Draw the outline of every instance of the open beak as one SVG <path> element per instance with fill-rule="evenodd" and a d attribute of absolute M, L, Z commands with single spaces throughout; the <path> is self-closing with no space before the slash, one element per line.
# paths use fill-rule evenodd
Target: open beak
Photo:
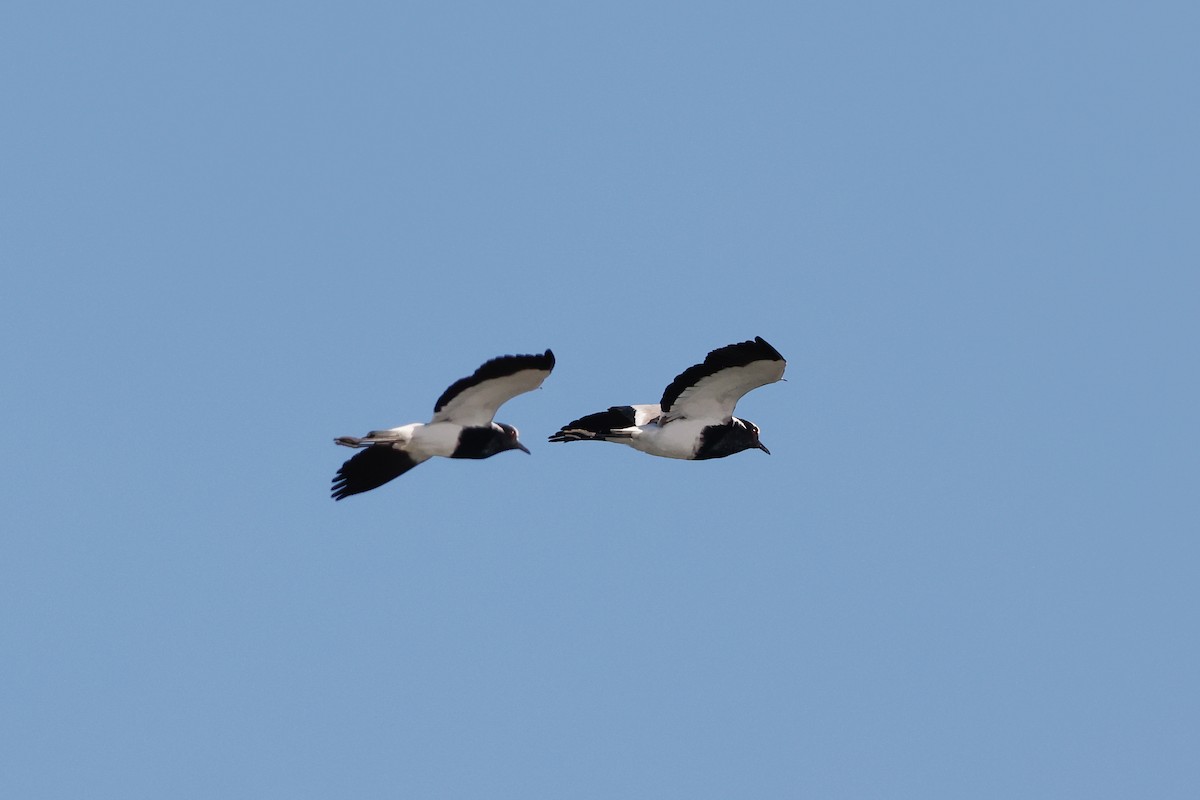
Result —
<path fill-rule="evenodd" d="M 770 451 L 765 445 L 758 441 L 757 448 L 761 450 L 770 456 Z"/>

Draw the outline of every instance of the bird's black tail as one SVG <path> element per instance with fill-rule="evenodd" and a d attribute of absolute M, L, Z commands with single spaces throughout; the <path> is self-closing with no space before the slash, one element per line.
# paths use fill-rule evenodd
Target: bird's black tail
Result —
<path fill-rule="evenodd" d="M 588 415 L 573 421 L 548 438 L 549 442 L 600 441 L 631 438 L 631 434 L 620 429 L 628 428 L 636 425 L 634 408 L 630 406 L 614 406 L 605 411 Z"/>

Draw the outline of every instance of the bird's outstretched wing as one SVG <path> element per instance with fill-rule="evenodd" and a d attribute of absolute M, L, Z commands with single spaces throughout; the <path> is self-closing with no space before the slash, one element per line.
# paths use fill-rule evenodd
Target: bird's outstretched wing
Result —
<path fill-rule="evenodd" d="M 755 340 L 733 344 L 711 351 L 702 363 L 689 368 L 677 376 L 665 390 L 660 404 L 663 412 L 660 425 L 680 418 L 711 420 L 715 423 L 729 422 L 736 404 L 747 392 L 764 385 L 781 380 L 786 366 L 786 361 L 776 349 L 759 336 Z"/>
<path fill-rule="evenodd" d="M 458 380 L 447 389 L 437 401 L 432 422 L 452 422 L 465 426 L 489 426 L 499 407 L 517 395 L 538 388 L 551 372 L 556 362 L 553 353 L 548 348 L 543 355 L 506 355 L 487 361 L 470 376 Z"/>
<path fill-rule="evenodd" d="M 410 454 L 397 449 L 389 444 L 376 444 L 362 450 L 343 464 L 333 480 L 332 497 L 337 500 L 374 489 L 400 476 L 428 458 L 415 458 Z"/>

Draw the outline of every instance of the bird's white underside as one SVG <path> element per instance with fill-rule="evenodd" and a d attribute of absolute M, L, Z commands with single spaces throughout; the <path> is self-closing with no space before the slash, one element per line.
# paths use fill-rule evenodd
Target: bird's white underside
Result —
<path fill-rule="evenodd" d="M 456 423 L 437 422 L 428 424 L 422 423 L 413 423 L 382 431 L 373 431 L 360 441 L 364 444 L 387 444 L 410 455 L 416 460 L 421 461 L 434 456 L 449 457 L 458 446 L 459 438 L 463 426 Z"/>
<path fill-rule="evenodd" d="M 637 450 L 658 456 L 681 459 L 691 459 L 694 455 L 700 435 L 704 428 L 713 423 L 707 420 L 678 419 L 663 427 L 656 423 L 652 423 L 626 429 L 630 434 L 629 438 L 613 439 L 612 441 L 624 443 Z"/>

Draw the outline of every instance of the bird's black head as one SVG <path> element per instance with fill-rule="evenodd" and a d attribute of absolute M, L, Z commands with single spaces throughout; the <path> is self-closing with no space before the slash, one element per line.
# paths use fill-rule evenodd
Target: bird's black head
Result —
<path fill-rule="evenodd" d="M 502 423 L 495 423 L 500 435 L 496 438 L 500 441 L 496 452 L 517 449 L 529 454 L 530 452 L 519 440 L 519 434 L 517 429 L 513 426 Z"/>
<path fill-rule="evenodd" d="M 486 427 L 476 426 L 462 428 L 456 450 L 451 454 L 450 458 L 483 459 L 508 450 L 521 450 L 530 453 L 519 440 L 517 430 L 511 426 L 498 423 L 494 423 Z"/>
<path fill-rule="evenodd" d="M 748 421 L 735 418 L 734 422 L 741 422 L 746 428 L 749 435 L 749 443 L 746 449 L 753 448 L 759 449 L 770 455 L 770 450 L 760 441 L 760 428 L 754 423 Z"/>
<path fill-rule="evenodd" d="M 734 417 L 729 423 L 710 426 L 703 430 L 699 446 L 694 457 L 697 460 L 726 457 L 748 449 L 759 449 L 769 454 L 770 452 L 760 440 L 758 426 L 751 422 Z"/>

